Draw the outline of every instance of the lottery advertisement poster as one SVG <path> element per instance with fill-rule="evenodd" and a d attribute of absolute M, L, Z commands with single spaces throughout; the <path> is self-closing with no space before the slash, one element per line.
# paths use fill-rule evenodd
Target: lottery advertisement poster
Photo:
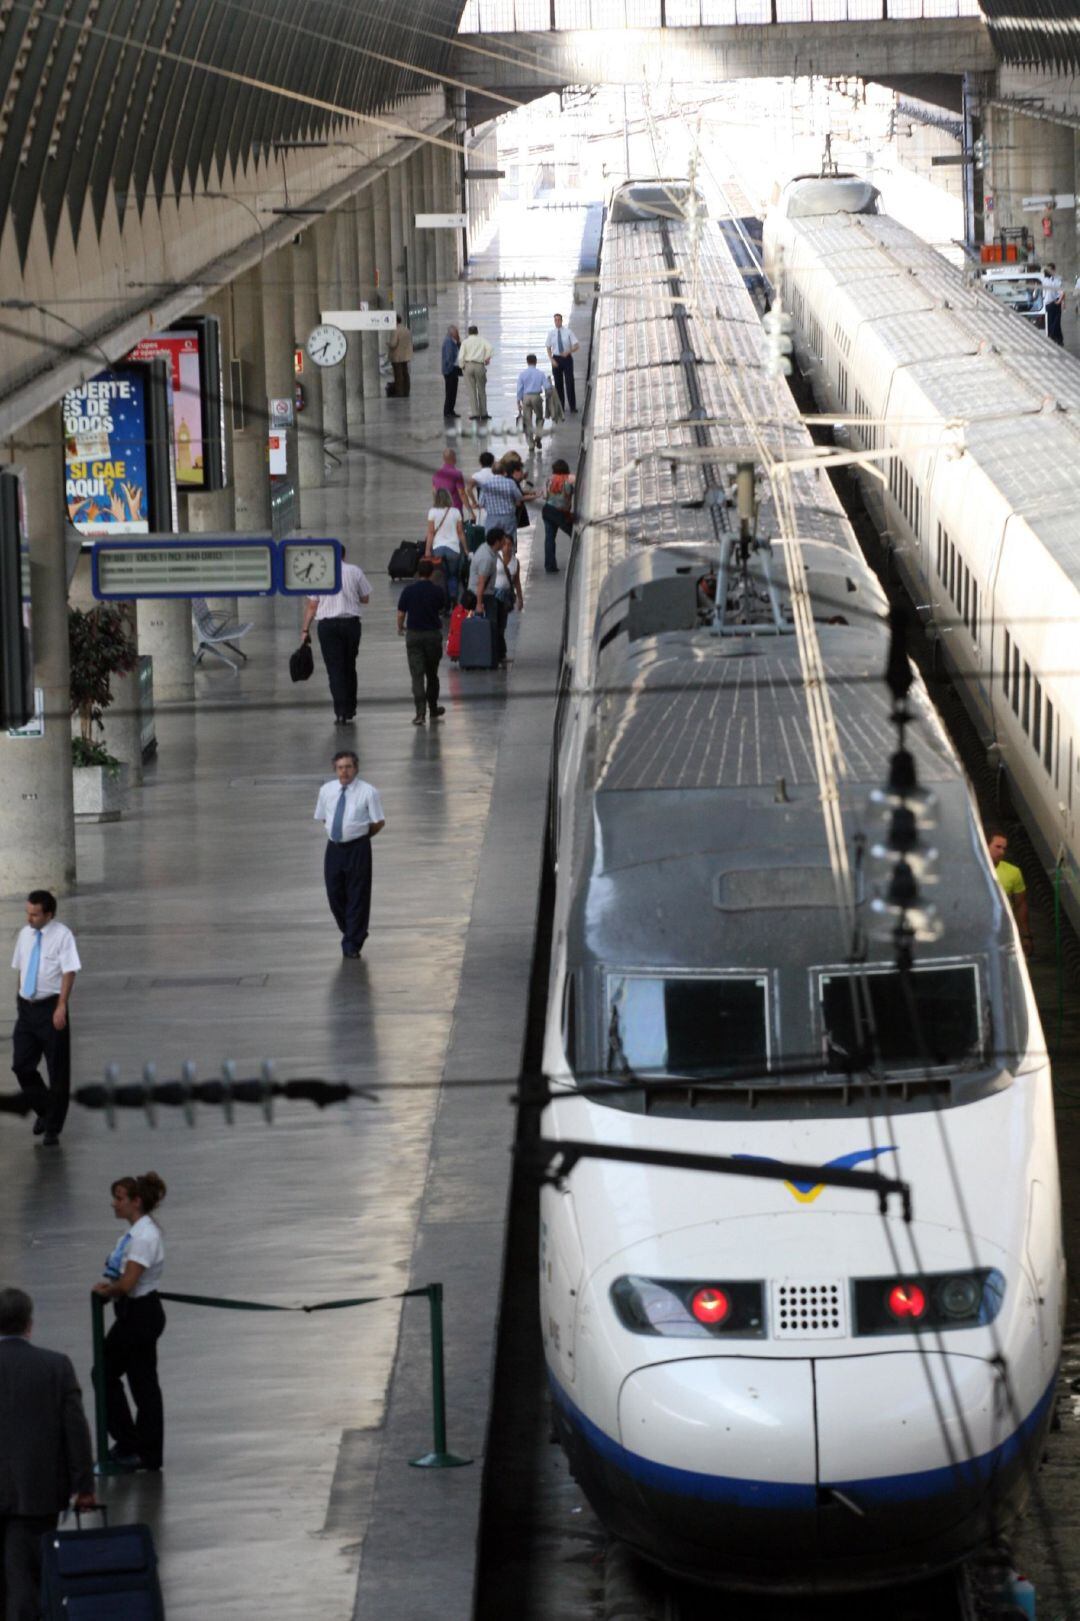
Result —
<path fill-rule="evenodd" d="M 104 371 L 65 395 L 63 403 L 66 499 L 69 518 L 75 529 L 86 535 L 149 534 L 145 384 L 138 372 Z"/>
<path fill-rule="evenodd" d="M 200 381 L 199 335 L 194 331 L 170 330 L 139 342 L 128 358 L 133 361 L 165 360 L 169 367 L 172 390 L 174 459 L 177 483 L 182 488 L 200 488 L 205 485 L 203 431 L 203 414 Z"/>

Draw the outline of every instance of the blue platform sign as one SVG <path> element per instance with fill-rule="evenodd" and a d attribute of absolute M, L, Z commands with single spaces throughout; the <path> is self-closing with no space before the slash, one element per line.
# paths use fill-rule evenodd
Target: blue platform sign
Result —
<path fill-rule="evenodd" d="M 137 370 L 104 371 L 65 394 L 63 404 L 66 503 L 69 519 L 78 532 L 89 535 L 149 534 L 146 400 L 144 379 Z"/>

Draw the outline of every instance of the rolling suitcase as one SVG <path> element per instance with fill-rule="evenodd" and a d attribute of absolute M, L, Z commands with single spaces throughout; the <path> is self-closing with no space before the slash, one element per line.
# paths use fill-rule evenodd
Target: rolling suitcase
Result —
<path fill-rule="evenodd" d="M 496 665 L 495 651 L 496 647 L 494 624 L 486 618 L 475 615 L 464 620 L 461 625 L 460 649 L 458 657 L 459 669 L 494 669 Z"/>
<path fill-rule="evenodd" d="M 145 1523 L 108 1527 L 105 1508 L 101 1508 L 104 1524 L 97 1530 L 81 1530 L 81 1516 L 76 1515 L 79 1530 L 47 1532 L 42 1539 L 42 1621 L 164 1621 L 164 1610 L 151 1531 Z"/>
<path fill-rule="evenodd" d="M 392 579 L 412 579 L 417 573 L 417 567 L 424 549 L 420 543 L 407 541 L 397 544 L 391 556 L 388 566 L 388 573 Z"/>
<path fill-rule="evenodd" d="M 471 553 L 475 552 L 484 541 L 486 537 L 486 530 L 484 525 L 477 523 L 467 522 L 464 526 L 467 550 Z"/>

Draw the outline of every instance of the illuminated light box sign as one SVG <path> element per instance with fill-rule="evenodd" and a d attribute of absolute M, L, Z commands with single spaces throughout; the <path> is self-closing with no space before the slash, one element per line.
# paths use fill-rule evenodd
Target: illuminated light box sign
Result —
<path fill-rule="evenodd" d="M 146 376 L 133 368 L 119 368 L 98 374 L 64 396 L 65 488 L 68 517 L 75 528 L 84 535 L 149 533 Z"/>
<path fill-rule="evenodd" d="M 92 592 L 98 600 L 126 600 L 146 598 L 189 598 L 199 596 L 263 596 L 277 593 L 317 595 L 330 594 L 340 589 L 342 552 L 340 542 L 330 539 L 296 539 L 279 543 L 268 537 L 225 537 L 190 535 L 151 541 L 98 541 L 92 548 Z"/>
<path fill-rule="evenodd" d="M 219 321 L 214 317 L 193 315 L 165 330 L 143 339 L 127 358 L 130 362 L 163 361 L 169 373 L 173 420 L 173 449 L 176 480 L 181 489 L 217 490 L 226 487 L 222 366 Z"/>
<path fill-rule="evenodd" d="M 87 536 L 163 533 L 176 529 L 176 495 L 171 432 L 171 392 L 166 362 L 158 359 L 108 368 L 65 394 L 61 408 L 65 453 L 65 500 L 69 520 L 78 532 Z"/>
<path fill-rule="evenodd" d="M 131 361 L 164 360 L 169 369 L 173 410 L 173 442 L 177 483 L 182 488 L 203 488 L 204 481 L 203 417 L 199 360 L 199 335 L 193 330 L 165 332 L 141 341 L 128 357 Z"/>

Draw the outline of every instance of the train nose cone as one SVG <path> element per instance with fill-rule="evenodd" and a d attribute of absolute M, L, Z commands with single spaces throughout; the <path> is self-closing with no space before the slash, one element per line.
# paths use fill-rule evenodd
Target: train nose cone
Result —
<path fill-rule="evenodd" d="M 691 1567 L 702 1554 L 715 1558 L 718 1538 L 740 1559 L 753 1563 L 782 1547 L 798 1560 L 813 1554 L 816 1500 L 813 1378 L 810 1361 L 730 1357 L 698 1358 L 655 1364 L 632 1373 L 622 1385 L 618 1410 L 620 1438 L 636 1482 L 641 1506 L 656 1523 L 656 1530 L 684 1551 L 680 1563 Z"/>

